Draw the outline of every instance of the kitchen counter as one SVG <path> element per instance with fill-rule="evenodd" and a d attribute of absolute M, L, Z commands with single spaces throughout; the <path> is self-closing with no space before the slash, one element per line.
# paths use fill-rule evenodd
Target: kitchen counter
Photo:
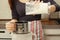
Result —
<path fill-rule="evenodd" d="M 32 40 L 32 34 L 30 33 L 26 34 L 12 34 L 12 40 Z"/>

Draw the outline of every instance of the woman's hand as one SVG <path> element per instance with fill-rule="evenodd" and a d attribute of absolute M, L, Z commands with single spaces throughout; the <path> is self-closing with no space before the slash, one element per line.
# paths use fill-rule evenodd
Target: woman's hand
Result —
<path fill-rule="evenodd" d="M 55 5 L 50 5 L 49 8 L 49 12 L 51 13 L 56 11 L 56 9 Z"/>
<path fill-rule="evenodd" d="M 16 22 L 15 24 L 16 20 L 12 20 L 6 23 L 6 27 L 7 31 L 11 32 L 16 31 Z"/>

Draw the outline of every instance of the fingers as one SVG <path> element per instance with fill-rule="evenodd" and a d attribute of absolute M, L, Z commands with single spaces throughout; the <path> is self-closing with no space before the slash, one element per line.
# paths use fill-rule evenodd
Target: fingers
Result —
<path fill-rule="evenodd" d="M 39 4 L 40 2 L 40 0 L 35 0 L 35 4 Z"/>
<path fill-rule="evenodd" d="M 6 22 L 6 27 L 7 31 L 12 32 L 16 30 L 16 24 L 14 23 L 8 22 L 7 24 Z"/>
<path fill-rule="evenodd" d="M 41 1 L 39 0 L 34 0 L 37 1 Z"/>
<path fill-rule="evenodd" d="M 40 2 L 40 0 L 37 1 Z"/>
<path fill-rule="evenodd" d="M 35 0 L 36 2 L 40 2 L 40 0 Z"/>

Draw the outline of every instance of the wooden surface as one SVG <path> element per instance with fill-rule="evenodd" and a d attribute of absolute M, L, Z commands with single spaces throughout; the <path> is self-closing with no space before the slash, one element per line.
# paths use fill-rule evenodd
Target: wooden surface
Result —
<path fill-rule="evenodd" d="M 41 20 L 42 24 L 47 25 L 53 25 L 58 24 L 58 22 L 54 20 L 42 20 L 42 22 Z"/>

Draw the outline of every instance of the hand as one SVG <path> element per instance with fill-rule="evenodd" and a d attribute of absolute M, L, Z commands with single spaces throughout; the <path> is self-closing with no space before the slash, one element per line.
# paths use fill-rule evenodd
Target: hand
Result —
<path fill-rule="evenodd" d="M 11 32 L 16 31 L 16 25 L 15 20 L 12 20 L 6 23 L 6 27 L 7 31 Z"/>
<path fill-rule="evenodd" d="M 51 13 L 56 11 L 56 9 L 55 5 L 50 5 L 49 8 L 49 12 Z"/>
<path fill-rule="evenodd" d="M 35 6 L 37 6 L 40 2 L 40 0 L 37 0 L 33 1 Z"/>

